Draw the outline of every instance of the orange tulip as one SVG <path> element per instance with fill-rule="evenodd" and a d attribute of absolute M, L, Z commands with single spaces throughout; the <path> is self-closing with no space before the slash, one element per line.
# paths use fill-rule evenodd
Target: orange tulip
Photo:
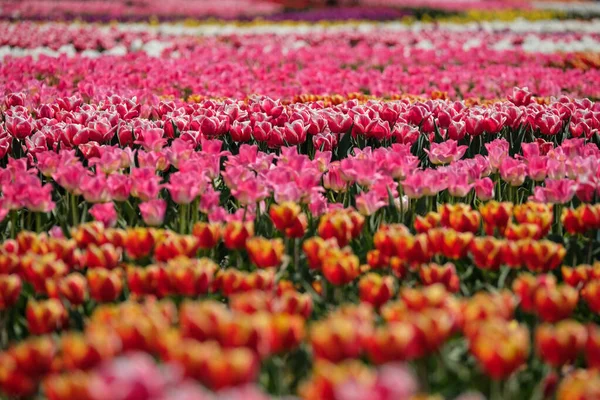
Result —
<path fill-rule="evenodd" d="M 285 249 L 283 240 L 279 238 L 270 240 L 262 237 L 254 237 L 246 240 L 246 249 L 252 263 L 259 268 L 266 268 L 280 266 Z"/>

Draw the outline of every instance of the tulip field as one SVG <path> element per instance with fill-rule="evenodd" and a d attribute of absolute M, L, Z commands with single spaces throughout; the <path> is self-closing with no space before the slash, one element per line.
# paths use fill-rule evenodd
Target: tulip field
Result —
<path fill-rule="evenodd" d="M 97 400 L 443 400 L 600 400 L 600 3 L 493 0 L 360 0 L 356 1 L 188 0 L 83 1 L 0 0 L 0 399 Z"/>

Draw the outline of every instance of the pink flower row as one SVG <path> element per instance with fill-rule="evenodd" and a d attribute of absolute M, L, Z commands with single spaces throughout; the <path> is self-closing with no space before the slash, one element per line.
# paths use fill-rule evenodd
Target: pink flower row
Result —
<path fill-rule="evenodd" d="M 59 98 L 54 101 L 31 108 L 26 105 L 33 103 L 22 93 L 11 93 L 3 99 L 6 107 L 4 122 L 0 124 L 0 156 L 9 152 L 12 137 L 21 140 L 28 152 L 33 155 L 45 150 L 85 145 L 85 152 L 92 154 L 98 145 L 117 141 L 124 147 L 138 142 L 147 143 L 149 132 L 163 141 L 177 136 L 198 146 L 201 137 L 225 137 L 238 143 L 254 141 L 275 149 L 287 145 L 299 145 L 310 141 L 317 149 L 334 150 L 343 134 L 350 131 L 354 137 L 381 141 L 393 139 L 397 142 L 413 144 L 423 132 L 432 142 L 436 135 L 458 141 L 484 134 L 496 135 L 524 129 L 551 138 L 568 130 L 573 137 L 593 138 L 600 128 L 600 104 L 587 99 L 579 100 L 564 96 L 546 105 L 538 104 L 529 90 L 515 88 L 505 101 L 499 101 L 489 105 L 468 107 L 462 102 L 431 100 L 425 102 L 393 101 L 369 101 L 363 104 L 357 100 L 350 100 L 338 105 L 327 107 L 320 102 L 285 104 L 267 97 L 255 97 L 247 101 L 225 100 L 221 101 L 205 100 L 198 103 L 180 103 L 161 101 L 155 106 L 142 105 L 136 98 L 126 98 L 115 95 L 96 103 L 86 103 L 78 96 Z"/>
<path fill-rule="evenodd" d="M 154 0 L 138 0 L 134 1 L 118 0 L 97 0 L 83 1 L 61 0 L 54 1 L 40 0 L 8 0 L 1 3 L 0 16 L 9 18 L 60 19 L 76 16 L 83 16 L 96 17 L 108 20 L 112 18 L 117 19 L 127 18 L 140 19 L 155 16 L 170 18 L 178 18 L 193 17 L 197 18 L 218 17 L 228 19 L 272 14 L 281 10 L 281 6 L 268 0 L 222 0 L 217 3 L 209 1 L 172 0 L 168 1 Z"/>
<path fill-rule="evenodd" d="M 528 53 L 519 48 L 524 35 L 475 32 L 467 34 L 442 31 L 401 33 L 382 30 L 364 34 L 346 32 L 300 35 L 254 35 L 196 38 L 184 36 L 165 39 L 166 49 L 161 57 L 152 57 L 143 52 L 132 53 L 122 56 L 106 56 L 91 58 L 79 55 L 58 58 L 41 56 L 37 59 L 5 57 L 0 68 L 0 93 L 27 91 L 35 105 L 77 93 L 98 101 L 111 94 L 139 98 L 144 103 L 157 105 L 159 96 L 186 97 L 191 94 L 200 94 L 210 97 L 244 98 L 254 93 L 289 100 L 300 94 L 334 95 L 361 92 L 380 97 L 401 94 L 429 95 L 436 91 L 446 92 L 450 98 L 502 98 L 515 86 L 528 87 L 538 96 L 555 96 L 565 94 L 577 97 L 600 98 L 600 70 L 592 68 L 586 70 L 569 68 L 567 61 L 572 55 Z M 493 46 L 503 37 L 513 40 L 516 47 L 510 50 L 495 50 Z M 476 47 L 465 46 L 467 38 L 481 41 Z M 571 40 L 576 40 L 576 34 L 565 34 Z M 119 40 L 116 32 L 108 41 Z M 98 45 L 98 40 L 90 40 L 91 45 Z M 124 42 L 133 40 L 133 36 L 129 36 Z"/>
<path fill-rule="evenodd" d="M 394 206 L 402 209 L 408 200 L 444 194 L 455 197 L 476 196 L 482 200 L 501 198 L 503 181 L 504 191 L 523 186 L 538 202 L 567 203 L 576 198 L 591 203 L 600 193 L 600 150 L 596 144 L 585 139 L 598 136 L 600 106 L 589 101 L 564 98 L 547 106 L 532 103 L 530 93 L 516 89 L 511 102 L 496 103 L 492 108 L 466 107 L 460 103 L 441 101 L 411 104 L 407 102 L 369 102 L 363 105 L 350 101 L 340 106 L 324 108 L 317 103 L 283 106 L 269 98 L 257 99 L 249 103 L 207 101 L 178 108 L 172 103 L 162 103 L 148 113 L 154 120 L 140 117 L 140 105 L 131 100 L 114 97 L 100 104 L 85 104 L 74 98 L 63 99 L 35 110 L 36 120 L 30 115 L 22 96 L 14 95 L 6 97 L 5 128 L 1 141 L 5 153 L 26 152 L 27 157 L 17 159 L 9 157 L 7 167 L 0 170 L 1 208 L 3 218 L 11 210 L 27 209 L 31 211 L 47 213 L 55 209 L 57 201 L 82 196 L 86 202 L 96 204 L 91 211 L 93 216 L 109 224 L 115 223 L 118 216 L 113 204 L 138 199 L 139 209 L 146 224 L 161 225 L 167 208 L 166 198 L 179 205 L 193 204 L 212 222 L 252 217 L 263 200 L 274 196 L 276 202 L 289 201 L 307 204 L 314 217 L 341 206 L 350 192 L 351 200 L 364 215 L 371 215 L 394 199 Z M 221 203 L 223 191 L 230 193 L 238 208 L 233 215 Z M 347 156 L 336 144 L 343 142 L 357 144 Z M 562 140 L 564 127 L 581 137 Z M 300 155 L 296 145 L 305 147 L 308 139 L 314 148 Z M 278 152 L 260 151 L 257 145 L 239 143 L 258 142 L 262 149 L 273 148 Z M 590 129 L 586 136 L 579 135 L 580 124 Z M 389 146 L 372 148 L 360 142 L 378 145 L 395 142 Z M 421 152 L 418 144 L 423 140 L 428 143 Z M 466 152 L 479 143 L 476 153 Z M 518 136 L 526 142 L 515 144 Z"/>

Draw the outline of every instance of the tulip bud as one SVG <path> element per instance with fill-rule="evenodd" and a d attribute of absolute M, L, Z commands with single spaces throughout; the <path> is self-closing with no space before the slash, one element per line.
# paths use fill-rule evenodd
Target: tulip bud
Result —
<path fill-rule="evenodd" d="M 149 256 L 153 249 L 156 241 L 154 232 L 150 229 L 146 228 L 131 228 L 126 231 L 125 243 L 124 244 L 126 250 L 127 256 L 133 259 L 140 259 Z"/>
<path fill-rule="evenodd" d="M 22 287 L 22 283 L 20 278 L 16 275 L 0 275 L 0 311 L 6 310 L 16 304 L 21 292 Z"/>
<path fill-rule="evenodd" d="M 194 257 L 199 247 L 198 243 L 199 243 L 198 239 L 194 236 L 188 235 L 181 235 L 173 233 L 169 233 L 157 241 L 154 251 L 154 256 L 157 262 L 164 262 L 169 260 L 178 256 Z"/>
<path fill-rule="evenodd" d="M 326 253 L 323 259 L 322 271 L 325 278 L 331 283 L 335 285 L 344 285 L 354 280 L 360 273 L 360 263 L 358 257 L 350 252 L 344 251 L 337 248 Z"/>
<path fill-rule="evenodd" d="M 487 236 L 485 237 L 474 237 L 470 245 L 469 250 L 472 256 L 474 264 L 479 268 L 489 270 L 498 270 L 503 261 L 502 256 L 503 241 Z"/>
<path fill-rule="evenodd" d="M 56 299 L 51 299 L 40 301 L 31 300 L 27 303 L 26 312 L 26 317 L 28 322 L 29 332 L 34 335 L 41 335 L 46 333 L 50 333 L 56 330 L 62 329 L 66 325 L 67 319 L 67 313 L 62 303 Z"/>
<path fill-rule="evenodd" d="M 584 287 L 581 292 L 582 297 L 585 301 L 591 310 L 596 313 L 600 313 L 600 280 L 595 279 L 588 282 Z"/>
<path fill-rule="evenodd" d="M 441 214 L 434 212 L 428 212 L 425 217 L 417 215 L 415 219 L 414 226 L 415 230 L 419 233 L 427 233 L 431 229 L 436 228 L 440 226 L 441 218 Z"/>
<path fill-rule="evenodd" d="M 334 362 L 338 362 L 344 359 L 351 358 L 357 358 L 362 350 L 361 341 L 363 333 L 361 329 L 354 324 L 351 320 L 344 318 L 329 318 L 329 319 L 312 323 L 310 331 L 310 340 L 313 350 L 315 358 L 320 359 L 325 359 Z"/>
<path fill-rule="evenodd" d="M 441 266 L 432 262 L 431 264 L 421 266 L 419 270 L 419 275 L 422 283 L 427 286 L 439 283 L 443 284 L 446 289 L 451 292 L 457 292 L 459 289 L 460 281 L 453 263 L 447 263 Z"/>
<path fill-rule="evenodd" d="M 112 269 L 116 268 L 121 258 L 121 250 L 109 243 L 106 243 L 99 246 L 91 244 L 81 253 L 80 260 L 81 265 L 88 268 L 99 268 Z"/>
<path fill-rule="evenodd" d="M 593 368 L 597 370 L 600 368 L 600 326 L 593 324 L 589 324 L 587 330 L 587 340 L 585 346 L 585 352 L 584 352 L 588 368 Z"/>
<path fill-rule="evenodd" d="M 62 278 L 56 282 L 56 295 L 67 300 L 71 305 L 76 306 L 83 304 L 86 299 L 88 290 L 86 277 L 78 273 L 72 273 Z"/>
<path fill-rule="evenodd" d="M 215 223 L 197 222 L 192 229 L 192 235 L 198 239 L 198 245 L 200 249 L 211 249 L 217 245 L 221 237 L 221 228 L 220 224 Z"/>
<path fill-rule="evenodd" d="M 406 322 L 394 322 L 383 328 L 379 328 L 369 335 L 363 340 L 364 345 L 370 359 L 376 364 L 384 364 L 389 362 L 411 360 L 420 357 L 423 353 L 422 345 L 419 342 L 418 334 L 414 326 Z"/>
<path fill-rule="evenodd" d="M 524 263 L 529 270 L 533 272 L 546 272 L 557 268 L 562 262 L 566 253 L 566 249 L 562 245 L 546 240 L 534 241 L 525 239 L 527 240 L 518 242 L 520 249 L 520 253 Z"/>
<path fill-rule="evenodd" d="M 584 400 L 600 398 L 600 373 L 596 370 L 577 370 L 564 377 L 557 390 L 556 399 L 559 400 Z"/>
<path fill-rule="evenodd" d="M 0 388 L 5 393 L 11 396 L 22 397 L 26 397 L 34 395 L 37 389 L 37 382 L 35 378 L 19 368 L 16 361 L 8 354 L 0 354 Z"/>
<path fill-rule="evenodd" d="M 101 337 L 101 334 L 84 335 L 80 333 L 67 333 L 61 337 L 61 354 L 64 367 L 68 370 L 87 370 L 95 367 L 103 361 L 114 357 L 121 348 L 121 343 L 119 337 L 113 332 L 106 330 Z"/>
<path fill-rule="evenodd" d="M 587 332 L 584 326 L 575 321 L 567 320 L 563 320 L 555 325 L 543 324 L 537 327 L 535 334 L 536 347 L 540 356 L 545 362 L 554 367 L 559 367 L 564 365 L 573 363 L 581 352 L 582 352 L 587 340 Z"/>
<path fill-rule="evenodd" d="M 534 295 L 534 309 L 537 315 L 543 320 L 549 322 L 556 322 L 562 319 L 568 318 L 572 313 L 577 305 L 579 297 L 577 290 L 567 285 L 559 285 L 555 287 L 550 287 L 542 286 L 537 288 Z"/>
<path fill-rule="evenodd" d="M 223 238 L 225 247 L 231 250 L 240 250 L 244 248 L 246 244 L 246 240 L 254 235 L 254 223 L 250 222 L 230 221 L 225 226 L 223 234 Z"/>
<path fill-rule="evenodd" d="M 468 232 L 459 232 L 452 229 L 442 228 L 431 229 L 427 234 L 433 251 L 441 254 L 451 259 L 460 259 L 466 257 L 470 245 L 474 237 L 472 233 Z"/>
<path fill-rule="evenodd" d="M 392 276 L 384 276 L 374 273 L 369 273 L 361 277 L 358 284 L 360 301 L 369 303 L 378 308 L 392 297 L 394 290 L 394 280 Z"/>
<path fill-rule="evenodd" d="M 280 204 L 274 204 L 270 207 L 269 214 L 273 223 L 278 230 L 282 232 L 291 227 L 300 214 L 301 212 L 301 207 L 296 203 L 287 201 Z"/>
<path fill-rule="evenodd" d="M 502 235 L 512 217 L 513 207 L 513 203 L 491 201 L 479 207 L 479 211 L 484 222 L 484 229 L 487 235 L 493 235 L 496 230 Z"/>
<path fill-rule="evenodd" d="M 529 354 L 530 339 L 528 330 L 524 325 L 520 325 L 515 321 L 507 323 L 504 321 L 491 321 L 483 323 L 474 337 L 470 339 L 470 349 L 485 371 L 492 379 L 498 380 L 505 379 L 525 363 Z"/>
<path fill-rule="evenodd" d="M 94 399 L 90 390 L 93 380 L 89 373 L 81 371 L 73 371 L 63 374 L 54 374 L 49 376 L 44 380 L 42 385 L 45 396 L 50 400 L 70 400 L 74 399 L 81 400 L 90 400 Z"/>
<path fill-rule="evenodd" d="M 122 271 L 120 270 L 92 269 L 87 271 L 87 279 L 91 297 L 98 302 L 111 302 L 116 300 L 121 294 L 123 288 Z"/>
<path fill-rule="evenodd" d="M 579 265 L 575 267 L 561 266 L 561 271 L 564 282 L 571 286 L 576 288 L 586 283 L 590 279 L 592 272 L 592 267 L 589 265 Z"/>
<path fill-rule="evenodd" d="M 266 268 L 279 266 L 283 255 L 285 251 L 285 247 L 282 239 L 279 238 L 270 240 L 262 237 L 251 237 L 246 242 L 246 249 L 252 263 L 259 268 Z"/>

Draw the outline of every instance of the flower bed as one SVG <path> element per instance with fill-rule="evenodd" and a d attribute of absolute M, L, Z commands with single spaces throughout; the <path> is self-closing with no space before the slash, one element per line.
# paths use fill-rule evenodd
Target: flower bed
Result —
<path fill-rule="evenodd" d="M 600 300 L 600 103 L 600 70 L 598 21 L 455 23 L 256 24 L 116 25 L 0 23 L 0 282 L 0 398 L 95 399 L 263 399 L 288 397 L 314 400 L 480 399 L 600 398 Z"/>

